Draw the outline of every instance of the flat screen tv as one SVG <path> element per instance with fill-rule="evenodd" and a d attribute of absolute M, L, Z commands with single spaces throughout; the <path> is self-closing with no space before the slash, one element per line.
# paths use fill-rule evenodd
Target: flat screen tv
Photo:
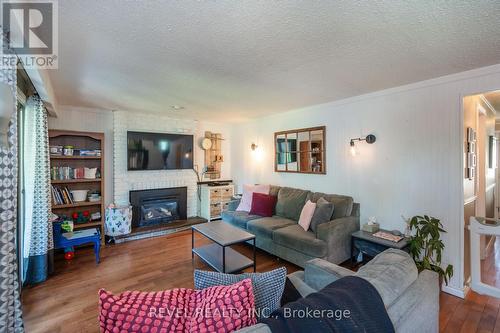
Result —
<path fill-rule="evenodd" d="M 139 132 L 135 132 L 127 131 L 128 150 L 127 157 L 129 171 L 140 170 L 164 170 L 193 169 L 193 135 Z"/>

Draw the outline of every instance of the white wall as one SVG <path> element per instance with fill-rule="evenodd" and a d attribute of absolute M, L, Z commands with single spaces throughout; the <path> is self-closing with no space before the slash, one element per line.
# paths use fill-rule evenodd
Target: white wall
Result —
<path fill-rule="evenodd" d="M 230 138 L 230 127 L 226 125 L 185 119 L 175 119 L 163 116 L 120 111 L 113 112 L 114 120 L 114 202 L 121 205 L 129 203 L 129 190 L 138 190 L 187 186 L 187 213 L 188 217 L 197 215 L 198 207 L 197 190 L 196 183 L 197 179 L 195 173 L 191 170 L 131 171 L 127 171 L 127 131 L 139 131 L 173 133 L 193 134 L 195 142 L 194 157 L 200 171 L 204 164 L 204 152 L 200 147 L 199 141 L 204 135 L 205 130 L 221 133 L 223 138 L 222 153 L 225 157 L 225 161 L 222 165 L 221 176 L 225 180 L 231 177 Z"/>
<path fill-rule="evenodd" d="M 58 106 L 58 117 L 49 117 L 49 129 L 56 129 L 82 131 L 99 132 L 103 132 L 105 136 L 105 196 L 104 198 L 106 205 L 113 201 L 113 120 L 113 116 L 112 112 L 92 109 L 69 106 Z"/>
<path fill-rule="evenodd" d="M 222 143 L 222 152 L 224 159 L 221 169 L 221 179 L 231 179 L 230 136 L 230 127 L 226 124 L 201 121 L 175 119 L 149 114 L 134 113 L 119 111 L 114 112 L 69 106 L 58 106 L 58 117 L 49 117 L 49 129 L 103 132 L 105 133 L 105 203 L 127 201 L 129 189 L 168 187 L 179 182 L 183 175 L 188 180 L 192 189 L 196 180 L 193 172 L 189 170 L 183 171 L 144 171 L 126 172 L 126 157 L 123 153 L 126 149 L 126 143 L 114 144 L 114 127 L 117 122 L 121 122 L 121 139 L 127 129 L 134 130 L 169 132 L 176 132 L 180 129 L 186 130 L 195 136 L 195 163 L 202 168 L 204 164 L 204 153 L 199 144 L 199 138 L 203 136 L 205 131 L 221 133 L 226 140 Z M 122 154 L 118 159 L 120 174 L 116 180 L 114 174 L 115 145 Z M 196 215 L 197 204 L 191 190 L 190 215 Z M 121 192 L 116 196 L 115 192 L 115 183 Z"/>
<path fill-rule="evenodd" d="M 236 126 L 233 130 L 232 161 L 232 176 L 239 186 L 245 183 L 268 183 L 308 189 L 318 191 L 351 195 L 361 206 L 361 222 L 365 223 L 369 216 L 376 216 L 383 228 L 405 230 L 401 214 L 408 217 L 418 214 L 429 214 L 441 219 L 448 233 L 443 236 L 446 246 L 443 261 L 454 265 L 455 274 L 447 291 L 460 295 L 463 284 L 462 260 L 463 256 L 463 159 L 462 120 L 461 101 L 463 96 L 479 92 L 500 89 L 500 65 L 489 67 L 325 104 L 305 108 L 263 118 Z M 321 125 L 326 125 L 327 175 L 305 175 L 274 172 L 274 162 L 273 132 Z M 349 139 L 374 133 L 378 141 L 372 145 L 360 142 L 357 146 L 361 155 L 352 158 L 349 152 Z M 258 156 L 249 149 L 253 141 L 262 148 L 262 156 Z"/>

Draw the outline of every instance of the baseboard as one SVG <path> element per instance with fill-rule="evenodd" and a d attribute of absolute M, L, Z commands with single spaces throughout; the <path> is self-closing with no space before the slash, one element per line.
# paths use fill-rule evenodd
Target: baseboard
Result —
<path fill-rule="evenodd" d="M 465 285 L 463 289 L 461 289 L 447 285 L 443 284 L 445 283 L 443 281 L 442 289 L 440 289 L 444 292 L 460 298 L 465 299 L 465 298 L 470 290 L 470 287 Z"/>

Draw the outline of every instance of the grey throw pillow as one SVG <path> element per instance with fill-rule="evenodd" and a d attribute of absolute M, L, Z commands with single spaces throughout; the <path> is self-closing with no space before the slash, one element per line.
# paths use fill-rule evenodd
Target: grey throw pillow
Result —
<path fill-rule="evenodd" d="M 316 208 L 314 212 L 313 216 L 311 220 L 310 229 L 315 233 L 317 228 L 320 224 L 330 221 L 334 211 L 334 204 L 328 201 L 321 197 L 316 203 Z"/>
<path fill-rule="evenodd" d="M 282 267 L 268 272 L 260 273 L 227 274 L 210 271 L 194 270 L 194 281 L 195 289 L 202 289 L 210 287 L 223 285 L 225 286 L 233 284 L 248 278 L 252 279 L 252 284 L 255 300 L 256 316 L 261 318 L 268 317 L 271 313 L 279 308 L 281 299 L 285 286 L 287 272 L 285 267 Z"/>

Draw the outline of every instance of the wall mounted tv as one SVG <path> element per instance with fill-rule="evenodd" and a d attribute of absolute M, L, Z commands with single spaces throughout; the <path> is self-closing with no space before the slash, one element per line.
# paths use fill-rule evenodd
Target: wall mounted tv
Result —
<path fill-rule="evenodd" d="M 127 157 L 129 171 L 136 170 L 164 170 L 193 169 L 193 135 L 139 132 L 135 132 L 127 131 L 128 150 Z"/>

